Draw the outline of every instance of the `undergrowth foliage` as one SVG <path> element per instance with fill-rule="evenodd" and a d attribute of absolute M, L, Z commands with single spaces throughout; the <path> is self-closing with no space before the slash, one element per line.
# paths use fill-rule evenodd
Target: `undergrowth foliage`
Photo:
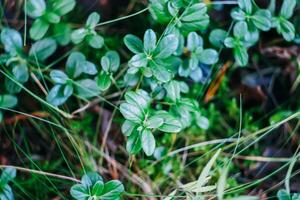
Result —
<path fill-rule="evenodd" d="M 232 55 L 237 65 L 242 67 L 247 65 L 249 61 L 248 49 L 255 45 L 259 42 L 261 32 L 265 32 L 275 29 L 287 41 L 292 43 L 295 38 L 295 27 L 290 20 L 296 5 L 296 0 L 284 0 L 279 13 L 275 12 L 274 1 L 265 9 L 259 8 L 254 0 L 238 0 L 236 7 L 231 11 L 232 25 L 228 31 L 221 28 L 210 30 L 210 21 L 207 4 L 199 0 L 149 0 L 150 13 L 154 22 L 165 26 L 165 31 L 161 32 L 150 29 L 146 30 L 142 39 L 130 33 L 124 37 L 124 43 L 130 52 L 130 58 L 121 63 L 124 58 L 115 50 L 109 49 L 105 43 L 105 35 L 97 30 L 100 20 L 100 14 L 94 12 L 90 14 L 82 27 L 72 27 L 71 23 L 64 20 L 64 16 L 73 10 L 76 4 L 75 0 L 27 0 L 24 9 L 25 14 L 34 20 L 29 30 L 30 37 L 33 41 L 32 45 L 24 47 L 25 40 L 20 32 L 9 27 L 2 27 L 1 32 L 1 42 L 5 52 L 0 56 L 2 80 L 5 86 L 6 92 L 0 95 L 0 108 L 10 109 L 18 105 L 18 94 L 22 89 L 26 90 L 28 79 L 51 82 L 51 86 L 45 97 L 40 97 L 39 101 L 47 102 L 59 111 L 64 112 L 58 107 L 69 103 L 70 97 L 89 102 L 94 98 L 98 98 L 116 91 L 124 91 L 124 97 L 117 108 L 124 118 L 121 128 L 122 132 L 127 139 L 126 149 L 129 154 L 138 154 L 144 152 L 146 156 L 152 156 L 157 148 L 155 136 L 159 134 L 177 133 L 194 125 L 206 130 L 209 126 L 209 121 L 204 115 L 197 99 L 189 97 L 189 82 L 204 83 L 207 77 L 207 68 L 212 68 L 219 64 L 223 48 L 232 49 Z M 76 199 L 119 199 L 124 190 L 122 183 L 116 180 L 104 182 L 102 177 L 95 173 L 88 173 L 82 177 L 81 183 L 73 186 L 70 193 Z M 55 54 L 60 47 L 68 45 L 74 47 L 71 52 L 63 62 L 65 67 L 54 69 L 56 65 L 49 65 L 47 59 Z M 12 192 L 8 182 L 14 178 L 16 172 L 6 168 L 1 176 L 0 193 L 2 199 L 12 199 Z M 85 55 L 80 46 L 86 48 L 101 49 L 106 52 L 96 62 Z M 209 35 L 209 42 L 204 43 L 203 34 Z M 279 198 L 284 199 L 282 191 Z M 4 113 L 0 112 L 0 121 Z M 199 192 L 196 187 L 193 191 Z"/>

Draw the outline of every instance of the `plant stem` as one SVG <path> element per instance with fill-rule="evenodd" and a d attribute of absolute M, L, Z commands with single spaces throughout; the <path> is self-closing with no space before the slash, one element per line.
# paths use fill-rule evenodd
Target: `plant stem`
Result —
<path fill-rule="evenodd" d="M 80 180 L 70 177 L 62 175 L 46 172 L 37 170 L 29 169 L 17 166 L 7 165 L 0 165 L 0 168 L 14 168 L 19 171 L 23 171 L 24 172 L 37 174 L 53 177 L 60 179 L 68 180 L 71 181 L 75 182 L 80 183 Z"/>
<path fill-rule="evenodd" d="M 103 22 L 96 25 L 96 27 L 102 26 L 105 25 L 112 23 L 114 23 L 120 21 L 136 16 L 149 10 L 149 7 L 147 7 L 137 12 L 130 15 L 125 16 L 115 19 Z"/>

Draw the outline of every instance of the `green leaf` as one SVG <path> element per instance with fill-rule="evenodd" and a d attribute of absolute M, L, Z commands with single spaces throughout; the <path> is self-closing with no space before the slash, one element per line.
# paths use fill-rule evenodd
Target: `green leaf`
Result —
<path fill-rule="evenodd" d="M 190 112 L 195 112 L 199 111 L 199 104 L 195 99 L 187 98 L 181 98 L 180 104 L 184 105 Z"/>
<path fill-rule="evenodd" d="M 179 43 L 178 39 L 175 35 L 171 34 L 164 37 L 163 38 L 159 43 L 155 51 L 155 58 L 160 59 L 168 58 L 170 56 L 176 51 Z"/>
<path fill-rule="evenodd" d="M 82 68 L 82 72 L 86 74 L 93 75 L 97 74 L 97 72 L 98 72 L 96 67 L 92 62 L 86 61 L 81 61 L 80 64 L 80 68 Z"/>
<path fill-rule="evenodd" d="M 292 200 L 290 196 L 286 190 L 282 189 L 277 192 L 277 196 L 278 200 Z"/>
<path fill-rule="evenodd" d="M 157 129 L 164 132 L 172 133 L 176 133 L 181 131 L 182 126 L 180 122 L 174 117 L 171 114 L 164 112 L 156 114 L 161 117 L 164 121 L 163 125 L 162 125 Z"/>
<path fill-rule="evenodd" d="M 63 94 L 64 96 L 68 96 L 68 97 L 72 95 L 74 90 L 73 85 L 71 84 L 66 84 L 65 86 L 64 84 Z"/>
<path fill-rule="evenodd" d="M 189 91 L 189 86 L 186 82 L 180 81 L 179 83 L 180 87 L 180 91 L 183 93 L 188 93 Z"/>
<path fill-rule="evenodd" d="M 295 36 L 295 29 L 294 25 L 290 22 L 286 20 L 282 20 L 280 24 L 280 32 L 283 36 L 286 41 L 290 41 L 294 40 Z"/>
<path fill-rule="evenodd" d="M 106 200 L 113 200 L 118 199 L 122 192 L 124 192 L 124 187 L 122 183 L 120 181 L 116 180 L 113 180 L 106 183 L 105 182 L 103 193 L 101 196 L 101 199 Z"/>
<path fill-rule="evenodd" d="M 6 90 L 10 93 L 13 94 L 20 92 L 22 89 L 22 87 L 21 87 L 8 78 L 6 76 L 5 80 L 5 84 L 4 82 Z"/>
<path fill-rule="evenodd" d="M 21 49 L 23 44 L 22 42 L 22 38 L 19 32 L 13 29 L 7 28 L 3 28 L 1 32 L 1 41 L 4 46 L 6 52 L 10 53 L 12 55 L 16 55 L 18 51 L 19 50 Z"/>
<path fill-rule="evenodd" d="M 147 156 L 151 156 L 154 152 L 155 148 L 155 139 L 153 135 L 149 129 L 144 129 L 142 132 L 141 141 L 142 139 L 142 147 L 144 151 Z"/>
<path fill-rule="evenodd" d="M 182 15 L 181 20 L 180 22 L 182 23 L 180 29 L 184 31 L 185 32 L 189 32 L 193 31 L 202 30 L 206 29 L 209 23 L 209 17 L 206 12 L 207 12 L 207 8 L 205 4 L 203 3 L 197 3 L 188 7 Z"/>
<path fill-rule="evenodd" d="M 79 28 L 81 29 L 74 30 L 71 35 L 71 39 L 73 43 L 78 44 L 82 42 L 86 36 L 88 32 L 87 31 L 87 30 L 83 28 Z"/>
<path fill-rule="evenodd" d="M 234 47 L 233 51 L 235 59 L 238 64 L 238 65 L 245 66 L 248 64 L 248 53 L 246 48 L 242 46 L 236 46 L 238 47 Z"/>
<path fill-rule="evenodd" d="M 127 91 L 129 92 L 126 92 L 125 97 L 126 102 L 130 104 L 134 105 L 141 108 L 142 109 L 146 109 L 149 105 L 148 99 L 148 95 L 147 93 L 147 98 L 146 98 L 142 95 L 139 93 L 131 91 Z"/>
<path fill-rule="evenodd" d="M 50 72 L 50 76 L 53 81 L 58 84 L 63 84 L 67 83 L 68 77 L 63 71 L 59 70 L 53 70 Z"/>
<path fill-rule="evenodd" d="M 100 73 L 99 74 L 96 79 L 97 84 L 100 90 L 103 91 L 107 90 L 111 85 L 111 80 L 110 75 L 103 71 Z"/>
<path fill-rule="evenodd" d="M 286 19 L 288 19 L 292 17 L 296 4 L 296 0 L 284 0 L 280 11 L 280 16 Z"/>
<path fill-rule="evenodd" d="M 63 46 L 69 44 L 69 43 L 71 39 L 71 29 L 69 25 L 64 23 L 58 23 L 53 26 L 53 37 L 59 44 Z"/>
<path fill-rule="evenodd" d="M 136 54 L 141 53 L 142 53 L 144 49 L 142 41 L 137 37 L 133 35 L 129 34 L 125 36 L 124 41 L 125 44 L 128 49 L 132 52 Z"/>
<path fill-rule="evenodd" d="M 130 136 L 136 128 L 136 126 L 137 124 L 131 121 L 127 120 L 126 119 L 122 125 L 121 129 L 123 134 L 127 136 Z"/>
<path fill-rule="evenodd" d="M 101 196 L 102 193 L 104 189 L 104 185 L 103 181 L 98 181 L 93 185 L 92 192 L 92 196 Z"/>
<path fill-rule="evenodd" d="M 14 200 L 14 196 L 11 188 L 7 183 L 2 189 L 1 187 L 2 191 L 1 189 L 2 192 L 0 194 L 0 199 L 3 200 Z"/>
<path fill-rule="evenodd" d="M 108 58 L 110 62 L 110 70 L 111 72 L 115 72 L 119 69 L 120 65 L 120 58 L 119 54 L 115 51 L 109 51 L 104 55 Z"/>
<path fill-rule="evenodd" d="M 79 200 L 85 200 L 90 196 L 89 194 L 89 190 L 81 184 L 77 184 L 73 186 L 72 185 L 70 192 L 71 196 L 76 199 Z"/>
<path fill-rule="evenodd" d="M 36 57 L 38 60 L 43 61 L 45 60 L 55 52 L 57 48 L 57 44 L 56 44 L 55 40 L 54 40 L 50 38 L 46 38 L 42 40 L 40 40 L 38 41 L 33 44 L 29 52 L 29 55 L 34 58 Z"/>
<path fill-rule="evenodd" d="M 203 40 L 201 36 L 199 36 L 196 32 L 193 32 L 189 33 L 187 40 L 187 47 L 189 51 L 194 51 L 198 48 L 203 46 Z"/>
<path fill-rule="evenodd" d="M 195 55 L 191 55 L 190 59 L 188 61 L 188 68 L 186 69 L 190 70 L 194 70 L 199 67 L 199 58 L 198 60 L 199 54 L 198 56 L 194 54 Z"/>
<path fill-rule="evenodd" d="M 233 48 L 235 44 L 235 42 L 234 38 L 230 37 L 229 37 L 225 39 L 224 42 L 225 46 L 228 48 Z"/>
<path fill-rule="evenodd" d="M 244 38 L 248 31 L 248 27 L 246 22 L 244 21 L 241 21 L 237 22 L 234 26 L 234 28 L 233 33 L 235 37 L 240 38 Z"/>
<path fill-rule="evenodd" d="M 255 45 L 258 41 L 260 36 L 259 34 L 260 34 L 258 29 L 256 28 L 251 29 L 253 30 L 248 30 L 248 32 L 245 36 L 243 43 L 244 46 L 246 47 L 250 47 Z"/>
<path fill-rule="evenodd" d="M 206 128 L 207 130 L 209 126 L 209 122 L 207 118 L 200 115 L 201 116 L 197 116 L 196 120 L 197 126 L 201 128 L 206 130 Z"/>
<path fill-rule="evenodd" d="M 207 9 L 205 3 L 195 3 L 197 4 L 192 4 L 192 5 L 188 7 L 182 15 L 181 17 L 182 21 L 195 21 L 200 18 L 206 13 Z"/>
<path fill-rule="evenodd" d="M 26 64 L 27 63 L 20 63 L 19 65 L 19 63 L 14 66 L 13 67 L 12 72 L 16 80 L 22 83 L 24 83 L 29 79 L 29 75 L 28 68 Z"/>
<path fill-rule="evenodd" d="M 45 21 L 50 22 L 48 23 L 56 24 L 60 22 L 60 16 L 53 12 L 46 12 L 43 17 L 44 20 L 45 18 Z"/>
<path fill-rule="evenodd" d="M 139 124 L 143 119 L 144 115 L 142 110 L 137 106 L 127 103 L 122 103 L 120 106 L 120 111 L 125 118 L 126 119 Z"/>
<path fill-rule="evenodd" d="M 175 4 L 175 2 L 170 2 L 167 4 L 168 8 L 168 12 L 172 15 L 170 16 L 177 17 L 178 13 L 179 13 L 179 9 L 178 8 Z"/>
<path fill-rule="evenodd" d="M 148 103 L 149 104 L 152 100 L 148 93 L 144 90 L 140 89 L 136 90 L 136 93 L 142 96 Z"/>
<path fill-rule="evenodd" d="M 69 56 L 66 63 L 66 71 L 69 77 L 76 78 L 80 76 L 82 72 L 81 63 L 85 61 L 86 61 L 86 59 L 84 55 L 82 53 L 78 52 L 72 52 Z"/>
<path fill-rule="evenodd" d="M 11 95 L 6 94 L 4 95 L 0 95 L 0 107 L 9 108 L 15 107 L 17 105 L 18 101 L 16 97 Z"/>
<path fill-rule="evenodd" d="M 252 12 L 252 4 L 251 0 L 238 0 L 238 4 L 240 8 L 244 10 L 249 14 L 253 13 Z"/>
<path fill-rule="evenodd" d="M 175 55 L 182 55 L 184 51 L 185 45 L 185 38 L 181 33 L 178 37 L 178 41 L 179 41 L 177 49 L 174 54 Z"/>
<path fill-rule="evenodd" d="M 180 85 L 178 81 L 173 81 L 175 80 L 171 81 L 165 84 L 165 86 L 164 86 L 166 90 L 167 94 L 167 96 L 171 101 L 176 102 L 180 99 Z"/>
<path fill-rule="evenodd" d="M 237 9 L 233 9 L 230 14 L 233 19 L 239 21 L 245 21 L 246 19 L 246 14 L 243 10 L 236 8 Z"/>
<path fill-rule="evenodd" d="M 149 29 L 145 32 L 144 37 L 144 50 L 149 53 L 150 53 L 155 50 L 156 46 L 156 42 L 157 40 L 155 32 L 151 29 Z"/>
<path fill-rule="evenodd" d="M 268 10 L 271 10 L 269 11 L 273 14 L 272 15 L 275 13 L 276 7 L 276 0 L 270 0 L 269 7 L 268 5 Z"/>
<path fill-rule="evenodd" d="M 183 105 L 179 106 L 174 106 L 172 109 L 172 111 L 176 113 L 179 116 L 177 117 L 180 122 L 182 126 L 182 129 L 189 127 L 192 125 L 193 118 L 192 117 L 192 112 L 194 111 L 189 111 L 186 106 L 182 106 Z"/>
<path fill-rule="evenodd" d="M 98 173 L 94 172 L 90 172 L 86 173 L 83 177 L 82 175 L 81 181 L 82 185 L 86 187 L 87 188 L 91 187 L 95 184 L 100 181 L 103 182 L 103 179 Z"/>
<path fill-rule="evenodd" d="M 153 62 L 150 62 L 151 69 L 156 79 L 164 83 L 169 81 L 171 80 L 173 75 L 172 72 L 171 72 L 167 69 L 159 64 L 152 61 Z"/>
<path fill-rule="evenodd" d="M 268 31 L 271 27 L 272 25 L 271 20 L 272 16 L 270 11 L 268 10 L 261 9 L 257 11 L 256 11 L 253 17 L 252 16 L 252 20 L 255 26 L 259 29 L 264 31 Z"/>
<path fill-rule="evenodd" d="M 57 1 L 53 1 L 52 6 L 53 11 L 59 15 L 60 16 L 66 15 L 68 13 L 73 10 L 76 4 L 75 0 L 55 0 Z"/>
<path fill-rule="evenodd" d="M 300 200 L 300 193 L 293 193 L 292 196 L 292 200 Z"/>
<path fill-rule="evenodd" d="M 30 37 L 34 40 L 39 40 L 43 38 L 47 32 L 49 28 L 49 23 L 40 18 L 39 18 L 35 20 L 31 27 L 29 33 L 30 31 Z"/>
<path fill-rule="evenodd" d="M 107 56 L 103 56 L 101 59 L 101 65 L 103 70 L 107 73 L 109 73 L 110 67 L 110 60 Z"/>
<path fill-rule="evenodd" d="M 103 37 L 97 34 L 93 34 L 95 35 L 88 35 L 86 39 L 89 45 L 94 48 L 97 49 L 98 49 L 102 48 L 104 44 L 104 40 Z"/>
<path fill-rule="evenodd" d="M 128 63 L 130 67 L 146 67 L 146 66 L 148 62 L 147 56 L 143 53 L 139 53 L 139 54 L 134 55 L 129 61 Z"/>
<path fill-rule="evenodd" d="M 216 50 L 212 49 L 206 49 L 204 50 L 200 53 L 199 58 L 200 62 L 205 64 L 210 65 L 214 64 L 218 62 L 218 52 Z"/>
<path fill-rule="evenodd" d="M 67 100 L 72 94 L 72 93 L 64 91 L 66 86 L 64 85 L 55 85 L 49 92 L 47 97 L 47 101 L 52 104 L 52 105 L 57 106 L 64 104 Z"/>
<path fill-rule="evenodd" d="M 108 182 L 104 184 L 102 177 L 97 173 L 95 172 L 89 172 L 83 176 L 81 180 L 81 184 L 77 184 L 72 187 L 71 190 L 71 194 L 75 199 L 80 200 L 96 199 L 107 200 L 113 200 L 120 199 L 120 196 L 123 191 L 124 193 L 124 187 L 121 182 L 117 180 L 113 180 Z"/>
<path fill-rule="evenodd" d="M 100 92 L 100 90 L 97 84 L 94 80 L 88 79 L 84 79 L 82 80 L 76 81 L 75 85 L 76 91 L 76 92 L 80 97 L 84 98 L 88 98 L 96 96 L 98 96 Z"/>
<path fill-rule="evenodd" d="M 13 180 L 16 176 L 16 169 L 12 167 L 7 167 L 9 168 L 5 168 L 2 172 L 0 180 L 0 184 L 4 184 L 4 185 L 8 183 Z"/>
<path fill-rule="evenodd" d="M 290 111 L 278 111 L 280 112 L 276 112 L 274 115 L 270 116 L 269 121 L 270 124 L 273 125 L 277 124 L 278 123 L 286 118 L 292 114 L 292 112 Z"/>
<path fill-rule="evenodd" d="M 140 136 L 138 132 L 133 132 L 128 138 L 126 145 L 126 149 L 128 153 L 133 154 L 135 154 L 139 152 L 142 148 L 141 140 Z"/>
<path fill-rule="evenodd" d="M 162 24 L 165 24 L 169 22 L 172 18 L 172 17 L 167 11 L 166 13 L 166 8 L 165 8 L 167 3 L 165 2 L 167 1 L 155 0 L 150 0 L 150 12 L 155 21 L 157 21 Z"/>
<path fill-rule="evenodd" d="M 147 127 L 149 129 L 155 129 L 159 127 L 164 123 L 164 119 L 159 116 L 153 115 L 155 116 L 152 116 L 148 119 L 147 120 L 145 123 L 145 127 Z"/>
<path fill-rule="evenodd" d="M 94 29 L 99 22 L 100 20 L 100 15 L 98 13 L 94 12 L 90 14 L 86 22 L 86 26 L 92 29 Z"/>
<path fill-rule="evenodd" d="M 39 17 L 43 15 L 46 9 L 46 4 L 44 0 L 27 0 L 26 2 L 25 9 L 25 13 L 30 16 L 30 17 L 35 18 Z"/>

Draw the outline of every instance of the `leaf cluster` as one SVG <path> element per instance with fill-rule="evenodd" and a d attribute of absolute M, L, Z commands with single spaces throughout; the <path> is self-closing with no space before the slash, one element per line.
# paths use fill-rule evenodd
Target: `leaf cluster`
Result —
<path fill-rule="evenodd" d="M 106 182 L 105 183 L 103 179 L 98 173 L 94 172 L 92 172 L 85 174 L 81 179 L 81 183 L 77 184 L 76 184 L 71 188 L 70 192 L 72 197 L 77 200 L 119 200 L 121 195 L 124 191 L 124 187 L 122 183 L 121 182 L 117 180 L 113 180 Z"/>

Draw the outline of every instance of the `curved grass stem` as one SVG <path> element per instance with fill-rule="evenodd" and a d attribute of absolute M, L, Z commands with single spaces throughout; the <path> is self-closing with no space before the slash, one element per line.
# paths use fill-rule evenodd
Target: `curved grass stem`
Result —
<path fill-rule="evenodd" d="M 60 179 L 67 180 L 75 182 L 80 183 L 80 180 L 76 179 L 75 178 L 62 175 L 52 173 L 36 170 L 25 168 L 17 166 L 9 165 L 0 165 L 0 168 L 15 168 L 16 170 L 28 173 L 32 173 L 36 174 L 43 175 L 50 177 L 52 177 Z"/>

